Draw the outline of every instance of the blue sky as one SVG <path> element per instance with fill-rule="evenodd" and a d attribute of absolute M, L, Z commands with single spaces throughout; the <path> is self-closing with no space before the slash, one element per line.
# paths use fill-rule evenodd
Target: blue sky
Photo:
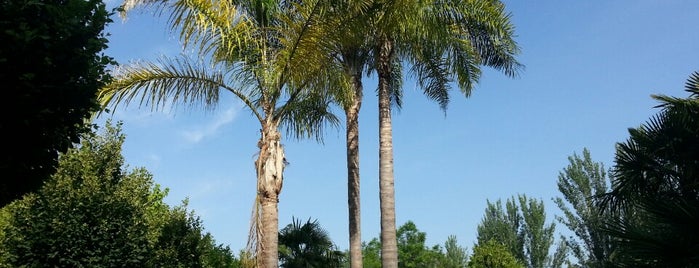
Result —
<path fill-rule="evenodd" d="M 699 2 L 691 0 L 581 1 L 504 1 L 516 27 L 517 40 L 522 49 L 519 59 L 526 67 L 519 78 L 512 79 L 488 69 L 468 100 L 454 90 L 446 115 L 408 80 L 404 84 L 404 109 L 394 112 L 394 151 L 397 225 L 412 219 L 420 230 L 426 232 L 429 245 L 442 244 L 449 235 L 455 235 L 462 246 L 472 247 L 487 200 L 505 199 L 517 194 L 542 199 L 547 207 L 550 222 L 558 210 L 550 200 L 559 194 L 556 187 L 557 175 L 568 163 L 567 157 L 588 147 L 594 160 L 612 167 L 615 143 L 627 139 L 627 128 L 638 126 L 657 112 L 651 93 L 685 97 L 684 82 L 693 71 L 699 71 L 699 37 L 696 33 L 696 15 L 699 11 Z M 126 138 L 124 154 L 130 167 L 144 167 L 154 174 L 155 181 L 171 190 L 166 202 L 177 205 L 185 197 L 218 242 L 226 244 L 236 251 L 245 246 L 255 191 L 254 162 L 259 125 L 237 100 L 226 93 L 217 109 L 208 112 L 197 108 L 156 111 L 134 105 L 116 110 L 112 118 L 123 122 Z M 311 140 L 284 140 L 288 162 L 279 205 L 280 227 L 290 223 L 293 217 L 317 219 L 341 249 L 348 249 L 347 203 L 344 128 L 327 131 L 324 145 Z M 159 18 L 148 11 L 131 13 L 125 22 L 118 18 L 105 30 L 111 34 L 107 53 L 121 64 L 181 53 L 181 46 L 165 25 L 166 17 Z M 364 79 L 366 93 L 360 117 L 362 236 L 365 242 L 379 235 L 378 160 L 378 123 L 375 76 Z M 557 232 L 565 228 L 558 223 Z"/>

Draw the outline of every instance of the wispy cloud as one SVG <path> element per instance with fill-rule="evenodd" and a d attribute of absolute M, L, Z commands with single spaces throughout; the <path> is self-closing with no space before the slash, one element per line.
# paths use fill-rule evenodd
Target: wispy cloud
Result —
<path fill-rule="evenodd" d="M 197 143 L 209 136 L 216 134 L 219 129 L 224 126 L 231 123 L 237 115 L 241 107 L 233 106 L 218 114 L 214 120 L 205 125 L 201 126 L 196 129 L 192 130 L 183 131 L 182 136 L 189 142 L 193 143 Z"/>

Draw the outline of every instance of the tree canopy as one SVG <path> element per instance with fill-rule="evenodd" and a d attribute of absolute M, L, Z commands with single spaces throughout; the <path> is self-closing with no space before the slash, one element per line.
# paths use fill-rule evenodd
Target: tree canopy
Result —
<path fill-rule="evenodd" d="M 470 259 L 468 267 L 475 268 L 524 268 L 525 266 L 511 254 L 506 245 L 505 245 L 494 240 L 488 240 L 487 242 L 474 246 L 473 253 Z"/>
<path fill-rule="evenodd" d="M 520 193 L 516 202 L 514 197 L 507 200 L 503 208 L 501 200 L 492 203 L 488 200 L 484 217 L 478 227 L 477 246 L 493 241 L 507 248 L 514 257 L 521 263 L 530 268 L 555 267 L 561 267 L 565 259 L 567 249 L 564 244 L 559 244 L 550 255 L 551 248 L 554 244 L 555 223 L 547 223 L 543 201 L 530 198 Z"/>
<path fill-rule="evenodd" d="M 574 154 L 568 158 L 570 164 L 559 173 L 557 184 L 559 191 L 562 196 L 556 197 L 554 201 L 564 215 L 556 216 L 557 221 L 569 229 L 575 236 L 561 237 L 580 267 L 607 267 L 611 262 L 611 253 L 613 249 L 612 238 L 602 230 L 606 221 L 614 216 L 607 210 L 602 210 L 600 197 L 609 190 L 610 180 L 602 163 L 594 162 L 588 149 L 584 148 L 582 155 Z"/>
<path fill-rule="evenodd" d="M 105 68 L 115 63 L 112 58 L 101 53 L 107 48 L 106 34 L 102 31 L 110 21 L 111 12 L 107 11 L 102 0 L 28 0 L 24 1 L 1 1 L 0 6 L 0 30 L 0 82 L 3 86 L 3 95 L 0 99 L 0 130 L 3 134 L 3 150 L 0 156 L 0 208 L 27 193 L 37 190 L 55 170 L 59 154 L 65 151 L 79 141 L 81 135 L 90 131 L 90 127 L 86 120 L 99 108 L 96 98 L 96 92 L 111 79 Z"/>

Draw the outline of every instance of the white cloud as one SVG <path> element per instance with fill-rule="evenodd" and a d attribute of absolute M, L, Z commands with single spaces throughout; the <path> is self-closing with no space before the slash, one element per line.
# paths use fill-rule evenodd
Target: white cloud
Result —
<path fill-rule="evenodd" d="M 157 167 L 160 165 L 161 161 L 161 157 L 157 154 L 151 153 L 151 154 L 147 156 L 148 162 L 149 160 L 153 167 Z"/>
<path fill-rule="evenodd" d="M 216 118 L 212 121 L 205 125 L 201 126 L 196 129 L 192 130 L 185 131 L 181 134 L 187 141 L 193 143 L 197 143 L 207 137 L 215 134 L 222 127 L 230 123 L 234 120 L 238 113 L 241 108 L 237 106 L 233 106 L 218 114 Z"/>

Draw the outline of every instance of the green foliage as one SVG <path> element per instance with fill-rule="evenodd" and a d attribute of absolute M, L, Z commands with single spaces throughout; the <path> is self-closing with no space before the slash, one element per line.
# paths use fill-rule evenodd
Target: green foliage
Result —
<path fill-rule="evenodd" d="M 88 133 L 90 128 L 86 121 L 99 107 L 96 98 L 96 91 L 111 79 L 106 67 L 115 63 L 113 59 L 100 53 L 107 48 L 107 39 L 102 29 L 112 20 L 102 0 L 26 0 L 22 1 L 2 1 L 0 5 L 0 54 L 0 82 L 3 86 L 3 96 L 0 100 L 0 130 L 3 134 L 3 150 L 0 156 L 0 174 L 4 175 L 0 182 L 0 208 L 27 193 L 36 191 L 55 172 L 59 154 L 64 152 L 78 142 L 82 134 Z"/>
<path fill-rule="evenodd" d="M 362 255 L 363 264 L 365 268 L 381 268 L 381 254 L 380 256 L 381 248 L 381 243 L 378 238 L 374 238 L 368 242 L 362 242 Z"/>
<path fill-rule="evenodd" d="M 113 126 L 108 123 L 103 135 L 90 135 L 77 147 L 61 155 L 57 171 L 37 193 L 28 195 L 2 209 L 0 221 L 0 246 L 5 249 L 0 256 L 0 266 L 21 267 L 205 267 L 203 260 L 222 254 L 208 233 L 204 236 L 200 220 L 187 210 L 185 205 L 171 209 L 162 201 L 168 190 L 163 191 L 153 183 L 151 175 L 143 168 L 127 172 L 123 170 L 124 160 L 121 154 L 121 146 L 125 138 L 120 132 L 120 125 Z"/>
<path fill-rule="evenodd" d="M 497 200 L 494 204 L 487 200 L 487 206 L 485 210 L 484 216 L 477 228 L 477 240 L 478 244 L 486 243 L 492 239 L 506 246 L 511 254 L 519 260 L 524 261 L 525 257 L 524 252 L 524 238 L 522 230 L 522 217 L 519 213 L 519 208 L 514 198 L 506 200 L 504 209 L 501 200 Z"/>
<path fill-rule="evenodd" d="M 398 228 L 397 232 L 398 250 L 398 267 L 405 268 L 432 267 L 440 267 L 442 255 L 441 249 L 437 245 L 430 249 L 425 245 L 426 239 L 426 232 L 420 232 L 412 221 L 409 221 Z"/>
<path fill-rule="evenodd" d="M 483 243 L 480 243 L 474 247 L 472 256 L 471 256 L 468 267 L 473 268 L 524 268 L 525 266 L 513 256 L 507 246 L 494 240 L 489 240 Z"/>
<path fill-rule="evenodd" d="M 518 195 L 518 204 L 514 197 L 507 200 L 504 210 L 500 199 L 495 204 L 488 201 L 484 217 L 478 228 L 478 246 L 492 240 L 505 246 L 514 257 L 529 268 L 551 267 L 559 267 L 566 254 L 566 247 L 560 245 L 551 257 L 549 251 L 554 241 L 555 223 L 547 224 L 543 201 L 529 198 L 525 195 Z"/>
<path fill-rule="evenodd" d="M 291 268 L 318 267 L 340 267 L 344 257 L 343 253 L 337 249 L 327 233 L 316 220 L 312 221 L 310 219 L 305 223 L 294 219 L 292 223 L 283 228 L 279 233 L 280 255 L 280 267 Z"/>
<path fill-rule="evenodd" d="M 398 267 L 430 267 L 449 268 L 466 267 L 468 255 L 465 249 L 458 245 L 457 241 L 455 236 L 450 236 L 445 243 L 444 250 L 440 245 L 435 245 L 431 247 L 426 246 L 426 232 L 420 232 L 412 221 L 409 221 L 399 227 L 397 231 L 398 249 Z M 362 244 L 363 264 L 365 268 L 377 268 L 382 267 L 380 254 L 381 250 L 381 242 L 376 238 Z"/>
<path fill-rule="evenodd" d="M 570 164 L 559 173 L 557 185 L 562 197 L 556 197 L 554 201 L 563 213 L 563 216 L 556 216 L 557 220 L 568 228 L 575 236 L 562 238 L 572 254 L 577 260 L 577 265 L 583 267 L 606 267 L 611 264 L 610 256 L 613 244 L 610 236 L 603 231 L 604 223 L 613 217 L 608 210 L 600 210 L 600 198 L 609 188 L 609 180 L 602 163 L 597 163 L 592 160 L 589 150 L 585 148 L 581 156 L 574 154 L 568 158 Z"/>
<path fill-rule="evenodd" d="M 699 178 L 699 109 L 699 71 L 691 75 L 686 84 L 686 91 L 691 95 L 687 98 L 677 98 L 665 96 L 652 96 L 661 103 L 657 107 L 663 109 L 640 127 L 629 129 L 630 136 L 627 141 L 618 144 L 613 172 L 612 188 L 605 200 L 608 209 L 621 216 L 609 222 L 607 231 L 617 239 L 618 245 L 614 252 L 616 265 L 627 267 L 697 267 L 699 263 Z"/>
<path fill-rule="evenodd" d="M 465 248 L 459 246 L 457 241 L 456 236 L 450 235 L 447 240 L 444 247 L 445 249 L 443 261 L 440 267 L 447 268 L 462 268 L 467 267 L 468 261 L 468 254 Z"/>
<path fill-rule="evenodd" d="M 108 127 L 105 137 L 93 136 L 83 142 L 79 148 L 69 150 L 67 154 L 62 155 L 56 173 L 38 193 L 19 201 L 12 209 L 12 228 L 8 230 L 5 245 L 14 258 L 9 262 L 13 266 L 57 266 L 62 267 L 93 266 L 116 266 L 120 263 L 126 266 L 143 266 L 150 256 L 147 238 L 148 223 L 142 220 L 149 205 L 149 191 L 152 186 L 151 177 L 145 170 L 136 170 L 130 173 L 122 173 L 121 167 L 123 163 L 120 148 L 124 138 L 117 135 L 118 129 Z"/>
<path fill-rule="evenodd" d="M 541 268 L 550 266 L 549 249 L 553 244 L 555 227 L 555 223 L 546 224 L 546 216 L 543 201 L 528 198 L 524 195 L 519 196 L 522 217 L 524 221 L 522 228 L 524 239 L 525 256 L 527 256 L 526 263 L 528 267 Z"/>

